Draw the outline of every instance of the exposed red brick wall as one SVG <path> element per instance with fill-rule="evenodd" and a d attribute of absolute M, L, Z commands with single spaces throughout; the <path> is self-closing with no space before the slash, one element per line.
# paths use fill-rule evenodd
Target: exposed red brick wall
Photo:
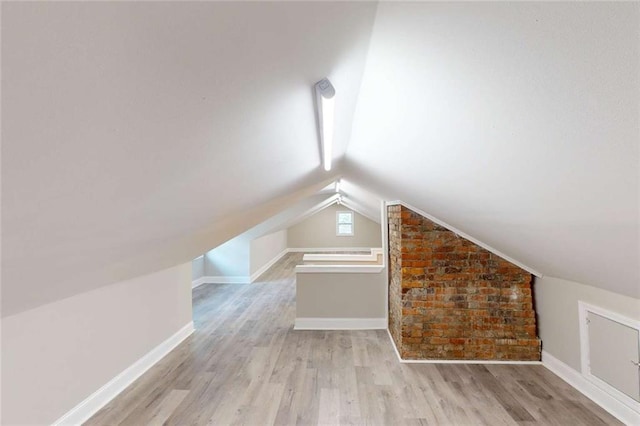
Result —
<path fill-rule="evenodd" d="M 388 206 L 388 215 L 389 253 L 389 286 L 388 299 L 389 305 L 389 331 L 397 347 L 401 348 L 402 338 L 402 273 L 401 231 L 401 218 L 400 205 Z"/>
<path fill-rule="evenodd" d="M 472 359 L 495 360 L 540 360 L 540 341 L 536 335 L 536 323 L 532 300 L 531 275 L 526 271 L 403 206 L 388 206 L 389 238 L 389 330 L 403 359 Z"/>

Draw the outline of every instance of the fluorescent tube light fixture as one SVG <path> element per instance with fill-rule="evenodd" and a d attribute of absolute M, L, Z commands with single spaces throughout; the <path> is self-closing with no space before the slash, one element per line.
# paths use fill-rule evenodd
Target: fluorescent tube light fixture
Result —
<path fill-rule="evenodd" d="M 335 184 L 335 189 L 336 193 L 340 194 L 340 180 L 337 180 Z"/>
<path fill-rule="evenodd" d="M 320 137 L 322 146 L 323 166 L 326 171 L 331 170 L 334 129 L 334 119 L 335 113 L 334 109 L 335 93 L 335 89 L 329 80 L 325 78 L 315 84 L 316 97 L 318 109 L 318 118 L 320 130 Z"/>

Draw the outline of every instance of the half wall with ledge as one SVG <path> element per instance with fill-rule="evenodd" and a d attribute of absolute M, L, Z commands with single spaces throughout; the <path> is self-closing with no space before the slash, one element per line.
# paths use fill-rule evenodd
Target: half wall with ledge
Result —
<path fill-rule="evenodd" d="M 346 253 L 342 254 L 305 255 L 305 264 L 296 266 L 296 316 L 294 330 L 338 330 L 387 329 L 386 294 L 386 270 L 381 249 L 372 249 L 370 254 L 355 255 Z"/>

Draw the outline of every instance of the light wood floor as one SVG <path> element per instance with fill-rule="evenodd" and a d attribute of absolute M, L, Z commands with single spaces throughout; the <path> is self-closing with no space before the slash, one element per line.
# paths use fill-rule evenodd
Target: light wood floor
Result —
<path fill-rule="evenodd" d="M 400 364 L 393 351 L 386 331 L 294 331 L 295 301 L 294 265 L 301 262 L 301 254 L 289 254 L 264 275 L 261 282 L 247 285 L 227 284 L 202 285 L 194 291 L 194 309 L 195 333 L 87 422 L 88 425 L 218 425 L 233 424 L 256 425 L 286 424 L 451 425 L 508 425 L 523 424 L 590 425 L 619 424 L 615 419 L 542 366 Z"/>

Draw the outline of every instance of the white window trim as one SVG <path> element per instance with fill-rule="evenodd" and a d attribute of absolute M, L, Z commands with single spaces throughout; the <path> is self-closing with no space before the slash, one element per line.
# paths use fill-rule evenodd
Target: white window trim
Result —
<path fill-rule="evenodd" d="M 354 236 L 355 230 L 355 216 L 353 211 L 336 211 L 336 236 L 341 237 L 343 237 Z M 339 230 L 339 215 L 346 213 L 347 213 L 351 215 L 351 232 L 350 234 L 340 233 Z"/>

